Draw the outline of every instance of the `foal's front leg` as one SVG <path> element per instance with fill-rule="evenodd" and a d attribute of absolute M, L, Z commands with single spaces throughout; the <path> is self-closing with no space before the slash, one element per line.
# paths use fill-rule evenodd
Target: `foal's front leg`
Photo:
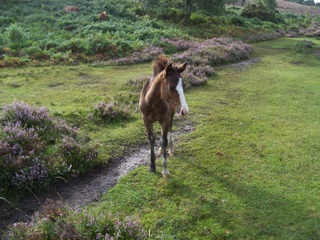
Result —
<path fill-rule="evenodd" d="M 148 137 L 151 151 L 150 164 L 150 172 L 156 172 L 156 166 L 155 162 L 156 158 L 154 148 L 155 142 L 155 138 L 153 134 L 152 134 L 148 135 Z"/>
<path fill-rule="evenodd" d="M 172 131 L 172 123 L 168 132 L 168 141 L 169 153 L 169 157 L 173 157 L 174 155 L 174 148 L 173 144 Z M 160 147 L 158 153 L 159 157 L 160 156 L 163 154 L 163 150 L 161 146 Z"/>
<path fill-rule="evenodd" d="M 167 155 L 167 150 L 168 140 L 166 135 L 162 135 L 161 139 L 160 140 L 160 145 L 162 149 L 162 155 L 163 159 L 162 162 L 163 166 L 162 175 L 165 177 L 169 175 L 170 174 L 168 170 Z"/>

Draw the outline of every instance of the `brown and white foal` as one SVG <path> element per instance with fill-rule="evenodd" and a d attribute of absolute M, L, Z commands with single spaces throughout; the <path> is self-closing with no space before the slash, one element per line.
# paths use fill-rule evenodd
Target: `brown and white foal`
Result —
<path fill-rule="evenodd" d="M 167 146 L 169 146 L 169 153 L 172 157 L 174 153 L 172 138 L 172 127 L 174 114 L 176 113 L 180 116 L 184 116 L 188 114 L 188 108 L 184 94 L 185 85 L 180 74 L 185 70 L 187 63 L 182 64 L 177 66 L 172 64 L 165 55 L 160 55 L 153 63 L 153 75 L 150 79 L 146 81 L 141 92 L 139 106 L 147 132 L 151 150 L 151 157 L 150 172 L 156 172 L 156 166 L 155 162 L 156 158 L 154 149 L 155 139 L 153 132 L 153 123 L 156 121 L 160 123 L 162 130 L 162 135 L 160 140 L 160 144 L 163 160 L 163 168 L 162 173 L 164 177 L 169 175 L 167 160 Z"/>

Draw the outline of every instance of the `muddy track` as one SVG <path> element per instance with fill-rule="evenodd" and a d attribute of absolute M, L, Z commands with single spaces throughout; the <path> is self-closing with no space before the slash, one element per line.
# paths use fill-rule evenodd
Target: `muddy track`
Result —
<path fill-rule="evenodd" d="M 47 192 L 39 194 L 29 194 L 22 199 L 19 204 L 15 205 L 0 198 L 0 230 L 4 230 L 6 226 L 13 223 L 22 221 L 23 222 L 28 221 L 34 213 L 40 209 L 45 203 L 49 199 L 69 206 L 74 209 L 80 208 L 88 204 L 99 200 L 104 193 L 105 193 L 117 183 L 120 178 L 139 166 L 146 165 L 149 163 L 149 148 L 147 144 L 128 150 L 124 158 L 118 159 L 113 159 L 108 163 L 106 167 L 94 169 L 84 176 L 79 176 L 69 181 L 62 181 L 51 188 Z M 173 138 L 178 139 L 180 135 L 188 133 L 193 130 L 193 126 L 187 123 L 187 120 L 181 120 L 177 122 L 179 130 L 173 132 Z"/>

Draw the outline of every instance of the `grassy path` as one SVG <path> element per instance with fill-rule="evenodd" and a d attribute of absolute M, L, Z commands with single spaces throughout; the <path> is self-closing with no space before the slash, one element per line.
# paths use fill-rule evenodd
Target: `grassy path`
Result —
<path fill-rule="evenodd" d="M 176 144 L 177 156 L 169 160 L 169 167 L 172 177 L 167 180 L 162 179 L 160 174 L 149 174 L 146 167 L 141 167 L 122 179 L 118 185 L 105 195 L 100 206 L 94 209 L 98 212 L 115 211 L 139 217 L 153 239 L 320 239 L 319 223 L 320 219 L 320 172 L 320 163 L 319 159 L 320 141 L 319 125 L 320 85 L 319 60 L 315 54 L 293 53 L 298 39 L 281 39 L 255 44 L 255 57 L 259 58 L 260 62 L 241 70 L 228 67 L 218 69 L 218 75 L 210 80 L 206 86 L 191 89 L 186 94 L 191 113 L 187 120 L 194 122 L 195 131 L 182 137 Z M 320 42 L 315 40 L 319 48 Z"/>

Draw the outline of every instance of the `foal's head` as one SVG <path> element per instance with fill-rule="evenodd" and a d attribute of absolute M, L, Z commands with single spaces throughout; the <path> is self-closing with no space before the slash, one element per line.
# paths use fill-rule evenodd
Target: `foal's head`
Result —
<path fill-rule="evenodd" d="M 185 70 L 187 63 L 182 64 L 178 66 L 175 66 L 171 63 L 169 63 L 163 71 L 164 80 L 164 84 L 162 84 L 161 93 L 163 99 L 169 103 L 170 107 L 175 109 L 175 110 L 179 116 L 184 116 L 188 114 L 188 108 L 184 95 L 185 85 L 183 81 L 183 79 L 180 74 Z"/>

